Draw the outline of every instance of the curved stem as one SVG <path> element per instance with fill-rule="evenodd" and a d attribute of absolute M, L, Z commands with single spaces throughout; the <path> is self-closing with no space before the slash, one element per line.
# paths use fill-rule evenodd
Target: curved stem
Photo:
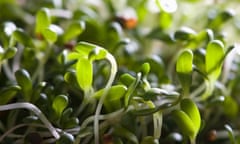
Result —
<path fill-rule="evenodd" d="M 94 130 L 95 144 L 99 144 L 99 117 L 103 104 L 104 101 L 107 95 L 108 91 L 110 88 L 115 78 L 117 71 L 117 64 L 114 57 L 111 54 L 107 53 L 106 58 L 110 63 L 111 65 L 111 71 L 109 79 L 107 83 L 103 94 L 99 101 L 95 114 L 94 123 Z"/>
<path fill-rule="evenodd" d="M 122 112 L 123 114 L 124 108 L 123 108 L 119 110 L 109 114 L 104 115 L 100 115 L 98 116 L 99 120 L 102 120 L 115 118 L 119 117 L 120 114 L 121 116 Z M 83 128 L 87 127 L 88 124 L 95 120 L 95 116 L 91 116 L 89 117 L 82 123 L 81 128 Z"/>
<path fill-rule="evenodd" d="M 22 102 L 24 103 L 17 103 L 4 105 L 0 106 L 0 111 L 10 110 L 15 109 L 27 109 L 35 113 L 41 120 L 44 124 L 49 130 L 56 139 L 59 139 L 60 137 L 60 136 L 56 130 L 52 125 L 41 111 L 34 105 L 30 103 Z"/>

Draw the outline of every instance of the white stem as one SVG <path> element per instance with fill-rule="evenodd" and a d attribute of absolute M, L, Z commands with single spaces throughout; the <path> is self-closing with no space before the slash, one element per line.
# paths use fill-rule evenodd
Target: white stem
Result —
<path fill-rule="evenodd" d="M 35 113 L 41 120 L 49 130 L 56 139 L 59 139 L 60 137 L 60 136 L 57 132 L 56 130 L 51 124 L 42 112 L 34 105 L 30 103 L 22 102 L 24 103 L 17 103 L 4 105 L 0 106 L 0 111 L 10 110 L 15 109 L 27 109 Z"/>
<path fill-rule="evenodd" d="M 102 120 L 109 119 L 107 120 L 119 117 L 119 115 L 121 115 L 123 113 L 124 109 L 123 108 L 119 110 L 109 114 L 103 115 L 99 115 L 98 117 L 99 119 L 97 120 Z M 88 124 L 95 120 L 95 116 L 91 116 L 89 117 L 82 123 L 81 128 L 83 128 L 87 127 Z"/>
<path fill-rule="evenodd" d="M 110 54 L 109 53 L 106 55 L 106 59 L 110 62 L 111 66 L 111 71 L 109 79 L 107 83 L 103 94 L 99 101 L 95 114 L 94 125 L 94 130 L 95 144 L 99 144 L 99 117 L 102 107 L 104 101 L 107 95 L 108 91 L 110 88 L 115 78 L 117 71 L 117 64 L 114 57 Z"/>

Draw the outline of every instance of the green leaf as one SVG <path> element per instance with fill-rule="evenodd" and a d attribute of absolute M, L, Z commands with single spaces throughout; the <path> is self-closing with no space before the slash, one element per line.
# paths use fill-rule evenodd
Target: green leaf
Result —
<path fill-rule="evenodd" d="M 61 120 L 63 121 L 67 121 L 69 119 L 73 112 L 73 109 L 72 108 L 68 108 L 64 110 L 62 114 Z"/>
<path fill-rule="evenodd" d="M 121 98 L 123 98 L 127 90 L 127 87 L 123 85 L 114 85 L 116 86 L 112 86 L 109 90 L 105 99 L 104 104 L 104 105 L 108 112 L 121 108 L 122 105 Z M 97 99 L 101 99 L 100 98 L 104 93 L 105 89 L 100 89 L 102 90 L 97 91 L 94 95 L 93 97 Z"/>
<path fill-rule="evenodd" d="M 120 79 L 121 83 L 127 86 L 130 86 L 135 80 L 135 78 L 129 74 L 127 73 L 126 73 L 122 75 L 121 74 Z"/>
<path fill-rule="evenodd" d="M 181 110 L 183 110 L 189 117 L 192 121 L 194 125 L 195 129 L 195 132 L 198 132 L 200 128 L 201 124 L 201 118 L 198 108 L 194 102 L 190 99 L 183 99 L 181 102 L 180 107 L 181 105 Z"/>
<path fill-rule="evenodd" d="M 32 85 L 32 81 L 28 72 L 28 71 L 25 70 L 25 69 L 21 69 L 17 71 L 16 70 L 15 75 L 17 82 L 21 88 L 21 89 L 23 96 L 26 101 L 30 101 L 31 99 L 33 89 Z"/>
<path fill-rule="evenodd" d="M 35 30 L 36 34 L 42 34 L 43 31 L 50 26 L 51 22 L 50 12 L 48 8 L 43 8 L 37 12 L 36 19 L 36 28 Z"/>
<path fill-rule="evenodd" d="M 68 103 L 68 97 L 64 95 L 59 95 L 55 97 L 52 104 L 52 107 L 56 113 L 59 118 L 62 114 L 63 110 L 67 107 Z"/>
<path fill-rule="evenodd" d="M 147 75 L 150 71 L 150 64 L 149 63 L 145 63 L 143 64 L 142 64 L 140 72 L 144 75 L 143 76 Z"/>
<path fill-rule="evenodd" d="M 79 122 L 78 118 L 74 117 L 69 118 L 66 122 L 65 122 L 62 124 L 64 128 L 68 129 L 77 127 L 78 125 L 79 127 Z"/>
<path fill-rule="evenodd" d="M 121 137 L 125 138 L 130 141 L 134 144 L 138 144 L 139 143 L 137 137 L 132 132 L 125 128 L 119 125 L 116 125 L 114 128 L 114 132 L 113 133 L 118 136 Z"/>
<path fill-rule="evenodd" d="M 196 36 L 196 32 L 190 28 L 188 27 L 184 27 L 179 30 L 175 32 L 174 37 L 175 40 L 190 40 L 195 38 Z"/>
<path fill-rule="evenodd" d="M 65 43 L 81 34 L 85 29 L 85 27 L 86 27 L 84 22 L 82 21 L 76 21 L 72 23 L 71 24 L 65 32 L 63 38 Z"/>
<path fill-rule="evenodd" d="M 79 87 L 78 82 L 76 76 L 76 72 L 74 71 L 69 71 L 71 72 L 66 72 L 64 76 L 64 80 L 69 84 L 72 86 L 76 87 L 77 89 Z"/>
<path fill-rule="evenodd" d="M 189 136 L 191 139 L 195 138 L 196 134 L 196 130 L 193 122 L 189 116 L 183 111 L 179 110 L 174 110 L 172 113 L 173 118 L 174 116 L 174 121 L 176 122 L 178 126 L 181 130 L 181 132 L 185 135 Z"/>
<path fill-rule="evenodd" d="M 17 41 L 24 45 L 24 46 L 28 46 L 32 47 L 33 45 L 33 43 L 31 37 L 25 33 L 22 29 L 18 29 L 14 31 L 12 35 L 12 38 Z M 14 45 L 14 43 L 12 43 L 11 42 L 10 47 L 13 47 Z"/>
<path fill-rule="evenodd" d="M 13 57 L 14 57 L 17 52 L 17 48 L 16 47 L 12 47 L 7 49 L 6 50 L 4 54 L 3 59 L 9 59 Z M 0 51 L 1 51 L 1 50 L 0 49 Z M 0 53 L 0 55 L 1 55 L 1 54 Z"/>
<path fill-rule="evenodd" d="M 76 50 L 74 51 L 77 51 L 79 53 L 84 53 L 87 57 L 91 51 L 97 47 L 99 46 L 92 44 L 91 44 L 87 42 L 79 42 L 74 49 Z"/>
<path fill-rule="evenodd" d="M 99 47 L 97 47 L 93 49 L 89 54 L 88 58 L 91 60 L 98 60 L 105 59 L 108 52 L 106 52 L 108 51 L 104 49 Z"/>
<path fill-rule="evenodd" d="M 179 55 L 176 66 L 176 71 L 181 74 L 189 74 L 193 71 L 192 70 L 193 54 L 191 50 L 187 49 L 185 50 Z"/>
<path fill-rule="evenodd" d="M 183 89 L 183 96 L 188 96 L 189 90 L 189 88 L 191 84 L 192 79 L 191 75 L 193 68 L 193 54 L 191 50 L 187 49 L 185 50 L 179 55 L 176 65 L 176 69 L 178 76 L 179 79 Z"/>
<path fill-rule="evenodd" d="M 232 117 L 232 118 L 237 116 L 239 111 L 238 102 L 237 104 L 236 100 L 229 96 L 226 96 L 222 104 L 224 111 L 224 112 L 228 117 Z"/>
<path fill-rule="evenodd" d="M 224 11 L 220 13 L 217 15 L 215 16 L 217 17 L 212 18 L 209 24 L 209 27 L 215 30 L 217 30 L 225 23 L 235 15 L 235 12 L 232 10 L 226 10 L 228 11 Z"/>
<path fill-rule="evenodd" d="M 36 87 L 35 87 L 33 92 L 31 101 L 34 103 L 40 99 L 41 94 L 44 87 L 46 87 L 47 83 L 45 82 L 39 82 Z"/>
<path fill-rule="evenodd" d="M 115 85 L 111 87 L 108 92 L 107 96 L 105 100 L 110 101 L 118 100 L 123 97 L 123 96 L 125 93 L 127 89 L 127 87 L 123 85 Z M 106 89 L 102 89 L 98 91 L 93 95 L 94 98 L 99 99 L 100 99 L 100 97 L 104 94 L 104 90 Z"/>
<path fill-rule="evenodd" d="M 151 31 L 147 36 L 148 38 L 160 40 L 166 42 L 164 43 L 173 44 L 174 42 L 174 41 L 169 34 L 162 30 L 162 29 L 158 27 L 156 28 L 151 30 Z"/>
<path fill-rule="evenodd" d="M 76 66 L 76 71 L 77 81 L 79 85 L 85 92 L 89 91 L 92 87 L 93 75 L 93 69 L 92 62 L 90 60 L 83 58 L 79 58 L 79 59 Z"/>
<path fill-rule="evenodd" d="M 212 40 L 214 41 L 209 42 L 206 49 L 206 55 L 205 59 L 206 63 L 206 73 L 211 75 L 210 76 L 210 77 L 216 80 L 219 76 L 221 71 L 222 64 L 225 52 L 224 45 L 221 41 L 217 40 Z"/>
<path fill-rule="evenodd" d="M 7 104 L 11 99 L 12 101 L 12 99 L 17 93 L 17 91 L 18 93 L 21 89 L 22 88 L 16 85 L 12 86 L 11 86 L 1 89 L 0 92 L 1 96 L 0 94 L 0 105 L 2 105 Z"/>
<path fill-rule="evenodd" d="M 159 17 L 160 24 L 159 24 L 161 29 L 166 29 L 170 27 L 173 21 L 173 18 L 171 14 L 164 12 L 160 12 Z"/>
<path fill-rule="evenodd" d="M 57 41 L 58 35 L 57 34 L 54 30 L 50 28 L 47 28 L 43 30 L 42 29 L 42 33 L 45 39 L 51 43 L 53 43 Z"/>
<path fill-rule="evenodd" d="M 68 133 L 65 133 L 65 132 L 61 135 L 60 140 L 59 138 L 56 142 L 56 144 L 73 144 L 75 140 L 74 141 L 74 136 L 72 134 Z"/>

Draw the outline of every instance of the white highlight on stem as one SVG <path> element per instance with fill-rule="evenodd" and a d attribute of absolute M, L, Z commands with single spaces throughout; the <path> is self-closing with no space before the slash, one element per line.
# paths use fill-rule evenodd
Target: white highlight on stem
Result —
<path fill-rule="evenodd" d="M 99 117 L 103 104 L 104 101 L 107 95 L 108 91 L 110 88 L 115 78 L 117 71 L 117 64 L 115 59 L 111 54 L 107 53 L 106 58 L 110 63 L 111 65 L 111 71 L 109 79 L 107 83 L 103 94 L 99 101 L 95 114 L 94 123 L 94 130 L 95 144 L 99 144 Z"/>
<path fill-rule="evenodd" d="M 25 102 L 21 102 L 19 103 L 9 104 L 0 106 L 0 111 L 3 111 L 15 109 L 27 109 L 35 113 L 40 119 L 49 130 L 56 139 L 59 139 L 60 137 L 60 136 L 56 130 L 51 124 L 42 112 L 34 105 L 30 103 Z"/>
<path fill-rule="evenodd" d="M 170 13 L 172 13 L 176 11 L 178 7 L 176 0 L 156 0 L 157 3 L 163 11 Z"/>

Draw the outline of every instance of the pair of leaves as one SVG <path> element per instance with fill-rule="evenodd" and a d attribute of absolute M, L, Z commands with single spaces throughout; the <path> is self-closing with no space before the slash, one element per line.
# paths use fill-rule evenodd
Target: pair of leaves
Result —
<path fill-rule="evenodd" d="M 57 39 L 58 35 L 57 37 L 57 28 L 53 26 L 52 28 L 51 25 L 51 17 L 50 10 L 47 8 L 43 8 L 39 10 L 36 16 L 36 22 L 35 33 L 38 35 L 42 36 L 51 43 L 54 43 Z"/>
<path fill-rule="evenodd" d="M 178 125 L 182 132 L 184 134 L 190 137 L 191 140 L 193 140 L 196 138 L 196 134 L 197 135 L 201 125 L 201 117 L 198 109 L 195 103 L 190 99 L 183 99 L 180 104 L 180 106 L 181 110 L 174 110 L 173 113 L 172 112 L 175 121 Z"/>
<path fill-rule="evenodd" d="M 47 8 L 41 8 L 43 9 L 39 10 L 36 16 L 36 27 L 35 32 L 38 36 L 39 34 L 43 36 L 44 36 L 45 39 L 51 43 L 53 43 L 57 41 L 59 35 L 63 35 L 63 42 L 66 43 L 68 42 L 75 37 L 79 35 L 84 31 L 85 27 L 85 23 L 82 21 L 75 21 L 71 23 L 64 33 L 63 32 L 62 28 L 56 25 L 52 24 L 51 23 L 51 17 L 50 10 Z"/>
<path fill-rule="evenodd" d="M 100 47 L 99 46 L 84 42 L 79 42 L 75 48 L 75 51 L 69 54 L 68 56 L 69 60 L 77 60 L 76 69 L 76 73 L 77 81 L 81 89 L 82 89 L 86 92 L 91 90 L 92 86 L 93 76 L 93 61 L 96 60 L 100 60 L 106 58 L 106 56 L 108 52 L 104 49 Z"/>

